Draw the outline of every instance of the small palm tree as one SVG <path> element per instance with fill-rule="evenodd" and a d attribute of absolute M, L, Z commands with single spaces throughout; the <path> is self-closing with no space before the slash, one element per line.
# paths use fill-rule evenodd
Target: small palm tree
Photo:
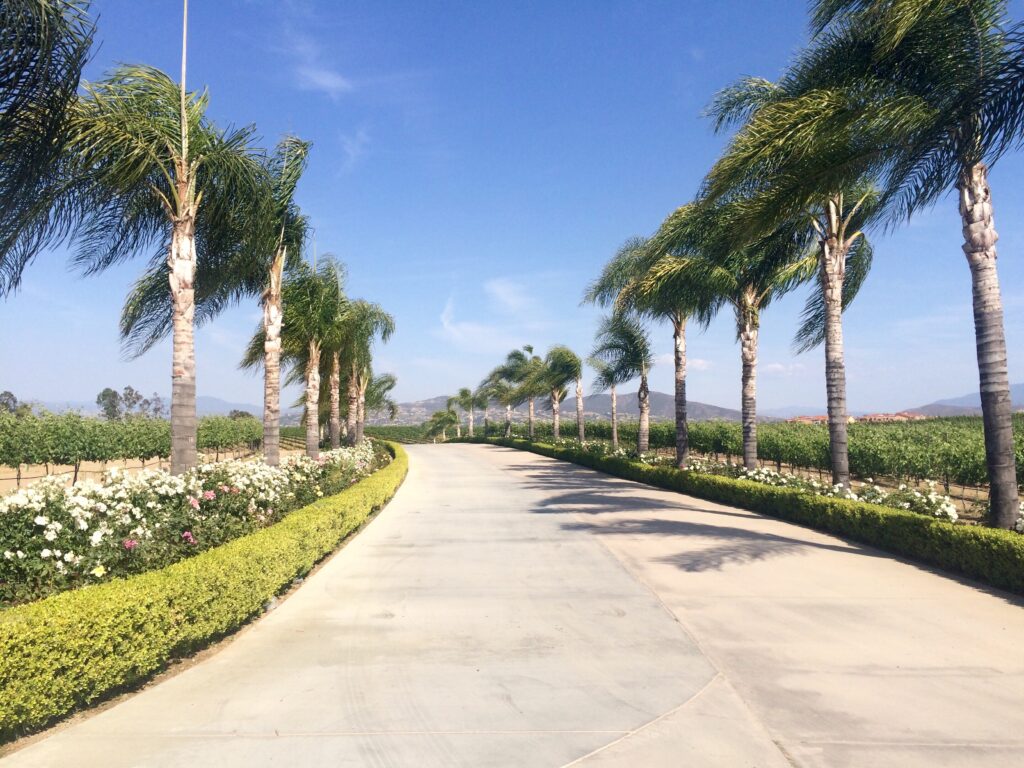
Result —
<path fill-rule="evenodd" d="M 577 408 L 578 430 L 582 442 L 582 388 L 580 383 L 582 375 L 582 364 L 580 358 L 567 347 L 563 345 L 556 345 L 547 352 L 540 375 L 550 397 L 553 420 L 553 438 L 557 441 L 560 437 L 560 403 L 565 398 L 569 384 L 575 383 L 577 388 Z"/>
<path fill-rule="evenodd" d="M 391 393 L 397 385 L 397 379 L 395 375 L 387 373 L 372 376 L 365 394 L 365 404 L 366 412 L 371 414 L 386 413 L 389 421 L 393 421 L 398 415 L 400 409 L 396 401 L 391 397 Z"/>
<path fill-rule="evenodd" d="M 484 396 L 487 402 L 494 401 L 505 408 L 505 418 L 503 436 L 507 438 L 511 437 L 512 429 L 512 409 L 520 403 L 519 399 L 521 395 L 520 389 L 505 378 L 505 366 L 497 366 L 481 383 L 478 389 Z"/>
<path fill-rule="evenodd" d="M 649 396 L 648 375 L 653 365 L 653 357 L 647 332 L 639 318 L 625 313 L 615 313 L 602 321 L 598 331 L 592 356 L 605 362 L 612 370 L 612 381 L 623 382 L 639 378 L 638 400 L 639 412 L 639 422 L 637 450 L 640 454 L 649 450 L 650 401 Z"/>
<path fill-rule="evenodd" d="M 95 30 L 87 14 L 88 2 L 69 0 L 5 0 L 0 6 L 0 116 L 0 200 L 5 214 L 0 218 L 0 297 L 17 288 L 26 265 L 45 247 L 67 234 L 69 221 L 54 213 L 61 191 L 69 181 L 63 161 L 69 137 L 68 121 Z"/>
<path fill-rule="evenodd" d="M 517 407 L 525 402 L 528 406 L 528 433 L 531 440 L 535 438 L 535 399 L 547 392 L 542 374 L 544 365 L 542 358 L 534 354 L 532 346 L 526 345 L 521 349 L 509 352 L 504 363 L 492 374 L 513 386 L 515 396 L 512 405 Z"/>
<path fill-rule="evenodd" d="M 469 388 L 461 388 L 458 392 L 455 398 L 459 407 L 463 410 L 467 417 L 467 432 L 470 437 L 474 437 L 474 412 L 478 405 L 479 399 L 475 392 Z"/>
<path fill-rule="evenodd" d="M 616 371 L 609 363 L 599 357 L 588 357 L 587 363 L 590 367 L 596 370 L 597 374 L 593 386 L 595 392 L 609 391 L 610 396 L 611 420 L 611 441 L 613 450 L 618 450 L 618 434 L 617 403 L 616 387 L 618 383 Z"/>
<path fill-rule="evenodd" d="M 435 412 L 425 424 L 425 432 L 426 436 L 435 438 L 440 436 L 443 442 L 447 440 L 447 430 L 458 425 L 459 422 L 457 414 L 450 407 L 443 410 Z"/>

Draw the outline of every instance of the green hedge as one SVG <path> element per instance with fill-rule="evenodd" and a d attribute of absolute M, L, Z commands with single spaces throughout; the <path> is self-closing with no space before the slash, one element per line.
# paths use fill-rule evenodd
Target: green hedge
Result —
<path fill-rule="evenodd" d="M 400 446 L 388 444 L 395 461 L 347 490 L 295 511 L 279 523 L 160 570 L 60 594 L 33 603 L 0 611 L 0 740 L 9 740 L 118 691 L 137 685 L 165 667 L 170 660 L 185 655 L 234 630 L 262 611 L 267 601 L 309 570 L 393 496 L 407 472 L 407 456 Z"/>
<path fill-rule="evenodd" d="M 491 440 L 485 442 L 530 451 L 553 458 L 569 461 L 627 479 L 746 509 L 837 535 L 972 578 L 1003 589 L 1024 595 L 1024 535 L 1009 531 L 977 526 L 957 525 L 922 515 L 867 503 L 821 497 L 791 489 L 776 487 L 748 481 L 648 465 L 620 458 L 601 457 L 576 450 L 520 440 Z"/>

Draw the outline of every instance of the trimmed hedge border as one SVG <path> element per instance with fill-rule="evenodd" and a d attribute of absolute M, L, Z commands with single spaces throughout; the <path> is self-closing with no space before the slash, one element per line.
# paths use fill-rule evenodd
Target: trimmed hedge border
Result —
<path fill-rule="evenodd" d="M 342 492 L 295 511 L 276 524 L 158 570 L 54 595 L 45 599 L 0 611 L 0 743 L 16 738 L 114 693 L 136 686 L 167 666 L 170 660 L 184 656 L 233 631 L 264 610 L 266 602 L 309 571 L 392 497 L 406 476 L 409 458 L 399 444 L 385 443 L 395 459 L 390 464 Z"/>
<path fill-rule="evenodd" d="M 599 457 L 572 449 L 515 439 L 463 438 L 463 442 L 484 443 L 530 451 L 548 457 L 568 461 L 626 479 L 745 509 L 836 535 L 968 577 L 1019 594 L 1024 594 L 1024 534 L 978 526 L 957 525 L 919 514 L 868 503 L 821 497 L 791 489 L 769 486 L 749 481 L 684 471 L 669 467 L 656 467 L 620 458 Z"/>

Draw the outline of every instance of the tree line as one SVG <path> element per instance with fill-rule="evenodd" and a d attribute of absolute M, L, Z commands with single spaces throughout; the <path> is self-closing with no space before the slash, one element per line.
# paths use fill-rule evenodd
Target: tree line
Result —
<path fill-rule="evenodd" d="M 209 119 L 209 92 L 187 90 L 188 1 L 183 1 L 181 79 L 146 65 L 120 65 L 98 82 L 82 82 L 82 69 L 91 54 L 95 29 L 87 0 L 6 0 L 0 7 L 0 196 L 6 214 L 0 222 L 0 298 L 17 290 L 25 270 L 42 250 L 67 242 L 73 247 L 73 264 L 90 275 L 146 252 L 156 254 L 127 297 L 119 322 L 126 349 L 136 356 L 170 334 L 172 341 L 170 470 L 179 474 L 195 464 L 197 448 L 194 328 L 243 298 L 259 298 L 263 321 L 241 363 L 264 370 L 263 443 L 266 461 L 276 465 L 280 459 L 280 394 L 282 365 L 290 368 L 288 381 L 304 381 L 306 417 L 311 434 L 318 432 L 321 419 L 329 425 L 334 446 L 346 430 L 350 440 L 361 439 L 363 402 L 374 386 L 385 387 L 392 379 L 372 377 L 370 355 L 374 340 L 388 338 L 394 321 L 374 303 L 344 297 L 341 265 L 330 259 L 311 265 L 302 256 L 312 226 L 294 200 L 298 184 L 307 164 L 311 143 L 285 135 L 271 153 L 257 147 L 254 126 L 224 129 Z M 320 442 L 307 437 L 307 451 L 315 457 Z M 340 386 L 346 386 L 345 403 L 338 403 Z"/>
<path fill-rule="evenodd" d="M 653 363 L 648 323 L 667 322 L 673 335 L 675 395 L 674 444 L 678 468 L 686 468 L 690 446 L 686 407 L 687 327 L 705 328 L 721 310 L 732 312 L 741 359 L 742 457 L 747 468 L 754 468 L 758 459 L 757 380 L 758 343 L 763 312 L 782 296 L 804 285 L 812 286 L 794 343 L 800 352 L 823 345 L 828 416 L 828 463 L 834 485 L 850 486 L 850 454 L 842 312 L 852 302 L 871 271 L 873 234 L 899 224 L 954 192 L 972 288 L 991 525 L 1011 528 L 1020 512 L 1003 312 L 998 280 L 992 191 L 987 178 L 992 165 L 1024 138 L 1024 27 L 1009 17 L 1005 0 L 810 0 L 810 41 L 776 82 L 749 76 L 721 90 L 706 109 L 716 131 L 733 130 L 724 151 L 708 171 L 694 199 L 673 210 L 652 235 L 628 239 L 585 292 L 584 300 L 611 310 L 599 329 L 594 356 L 599 388 L 639 379 L 638 450 L 649 448 L 648 373 Z M 511 356 L 479 388 L 508 409 L 544 392 L 526 370 L 543 370 L 543 360 L 526 349 Z"/>

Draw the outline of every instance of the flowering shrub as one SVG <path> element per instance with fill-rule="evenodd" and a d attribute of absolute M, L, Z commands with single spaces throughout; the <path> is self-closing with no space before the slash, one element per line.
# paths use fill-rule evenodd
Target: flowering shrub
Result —
<path fill-rule="evenodd" d="M 86 481 L 68 489 L 60 478 L 47 477 L 0 500 L 0 603 L 21 602 L 88 583 L 158 568 L 279 521 L 284 515 L 327 494 L 334 494 L 372 472 L 389 454 L 377 452 L 368 440 L 358 446 L 323 453 L 318 462 L 304 457 L 286 459 L 278 468 L 260 462 L 237 460 L 202 465 L 178 477 L 161 470 L 145 470 L 131 475 L 111 469 L 100 482 Z"/>

